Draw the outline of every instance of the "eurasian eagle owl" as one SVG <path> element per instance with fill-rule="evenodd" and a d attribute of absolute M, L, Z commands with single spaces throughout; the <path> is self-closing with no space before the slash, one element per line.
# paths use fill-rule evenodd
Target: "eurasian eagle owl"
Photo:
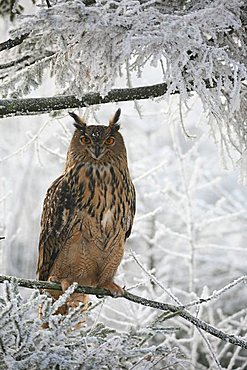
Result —
<path fill-rule="evenodd" d="M 125 240 L 130 236 L 135 210 L 135 190 L 129 174 L 125 144 L 122 136 L 119 132 L 120 127 L 118 123 L 121 112 L 119 108 L 107 126 L 95 125 L 88 126 L 85 121 L 74 113 L 69 113 L 74 120 L 76 128 L 69 147 L 64 171 L 62 175 L 56 179 L 48 190 L 44 203 L 41 225 L 41 231 L 39 245 L 39 254 L 37 268 L 37 278 L 41 280 L 60 281 L 63 291 L 75 281 L 82 286 L 101 287 L 109 289 L 113 296 L 122 295 L 123 289 L 112 280 L 123 257 Z M 74 294 L 74 302 L 87 302 L 86 296 L 79 294 Z M 49 291 L 56 300 L 62 292 Z"/>

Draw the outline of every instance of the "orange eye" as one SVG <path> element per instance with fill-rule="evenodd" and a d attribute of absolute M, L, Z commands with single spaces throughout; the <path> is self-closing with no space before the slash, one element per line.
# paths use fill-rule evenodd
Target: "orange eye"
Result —
<path fill-rule="evenodd" d="M 91 142 L 90 138 L 86 136 L 82 136 L 81 139 L 81 143 L 84 144 L 90 144 Z"/>
<path fill-rule="evenodd" d="M 112 137 L 108 137 L 110 138 L 106 139 L 105 143 L 108 145 L 113 145 L 115 141 L 116 140 Z"/>

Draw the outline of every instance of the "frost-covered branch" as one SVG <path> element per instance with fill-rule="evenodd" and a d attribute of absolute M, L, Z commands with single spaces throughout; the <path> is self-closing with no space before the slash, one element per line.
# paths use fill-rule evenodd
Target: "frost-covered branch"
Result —
<path fill-rule="evenodd" d="M 3 292 L 0 299 L 0 314 L 1 318 L 0 333 L 0 369 L 62 369 L 71 370 L 108 368 L 109 369 L 151 369 L 156 363 L 161 362 L 164 368 L 175 369 L 169 364 L 176 364 L 176 370 L 184 369 L 183 363 L 188 361 L 181 359 L 175 347 L 171 350 L 164 340 L 160 345 L 154 346 L 149 338 L 155 335 L 155 329 L 150 328 L 146 329 L 144 334 L 140 328 L 133 331 L 133 327 L 124 332 L 119 332 L 114 329 L 106 327 L 102 322 L 96 322 L 87 326 L 84 321 L 86 314 L 81 311 L 81 305 L 71 309 L 67 316 L 54 315 L 55 311 L 66 301 L 73 292 L 75 283 L 55 302 L 35 289 L 27 300 L 21 296 L 16 283 L 4 282 L 3 287 Z M 42 319 L 37 314 L 37 308 L 42 304 Z M 49 326 L 44 330 L 42 325 Z M 95 314 L 91 311 L 90 318 Z M 174 329 L 168 331 L 170 334 Z"/>
<path fill-rule="evenodd" d="M 58 0 L 49 2 L 50 8 L 44 1 L 35 14 L 22 15 L 10 33 L 11 39 L 1 44 L 0 91 L 2 98 L 17 98 L 13 100 L 2 100 L 0 116 L 31 114 L 108 102 L 144 99 L 161 96 L 166 98 L 175 93 L 180 93 L 181 103 L 187 103 L 193 90 L 199 97 L 205 109 L 216 121 L 217 130 L 215 137 L 230 156 L 230 148 L 234 148 L 241 156 L 240 163 L 243 169 L 246 155 L 246 125 L 247 89 L 246 85 L 247 75 L 246 55 L 247 49 L 246 26 L 246 7 L 239 0 L 187 1 L 160 2 L 147 0 L 97 1 L 88 0 L 74 2 Z M 60 97 L 36 101 L 17 100 L 41 86 L 46 75 L 51 76 L 59 90 Z M 154 90 L 149 86 L 116 90 L 112 89 L 118 84 L 123 82 L 123 75 L 127 76 L 128 86 L 132 77 L 143 78 L 140 84 L 147 80 L 144 75 L 150 66 L 155 67 L 155 80 L 160 82 Z M 153 83 L 149 78 L 148 83 Z"/>
<path fill-rule="evenodd" d="M 132 302 L 136 303 L 159 310 L 172 312 L 174 314 L 179 316 L 188 321 L 197 327 L 218 338 L 222 340 L 241 347 L 247 349 L 247 340 L 240 337 L 234 335 L 228 334 L 203 321 L 192 315 L 189 311 L 185 310 L 183 306 L 177 306 L 165 303 L 155 301 L 132 294 L 125 290 L 122 297 Z M 14 280 L 17 285 L 20 286 L 32 289 L 44 289 L 61 290 L 60 284 L 49 282 L 39 281 L 28 279 L 18 278 L 10 276 L 0 275 L 0 283 L 6 281 L 10 282 Z M 74 292 L 83 293 L 100 296 L 111 296 L 110 292 L 104 289 L 98 288 L 86 287 L 78 286 Z"/>
<path fill-rule="evenodd" d="M 24 33 L 21 35 L 14 38 L 11 38 L 1 43 L 0 44 L 0 51 L 7 50 L 5 49 L 10 49 L 16 46 L 21 44 L 29 35 L 29 31 L 28 33 Z"/>

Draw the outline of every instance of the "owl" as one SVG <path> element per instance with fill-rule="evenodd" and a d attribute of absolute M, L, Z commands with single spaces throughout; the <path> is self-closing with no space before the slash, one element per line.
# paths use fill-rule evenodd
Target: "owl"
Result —
<path fill-rule="evenodd" d="M 123 138 L 119 131 L 120 127 L 118 123 L 121 111 L 119 108 L 109 122 L 108 126 L 98 125 L 87 125 L 85 121 L 74 113 L 69 113 L 74 120 L 75 131 L 70 144 L 63 174 L 56 179 L 48 189 L 44 203 L 41 221 L 41 228 L 37 266 L 37 279 L 47 281 L 61 282 L 62 292 L 48 291 L 55 300 L 75 281 L 81 286 L 101 287 L 109 290 L 114 297 L 123 295 L 123 289 L 118 285 L 113 280 L 124 253 L 124 248 L 126 240 L 130 235 L 135 212 L 135 190 L 129 173 L 126 150 Z M 87 305 L 88 297 L 74 292 L 67 306 L 76 306 L 80 301 Z"/>

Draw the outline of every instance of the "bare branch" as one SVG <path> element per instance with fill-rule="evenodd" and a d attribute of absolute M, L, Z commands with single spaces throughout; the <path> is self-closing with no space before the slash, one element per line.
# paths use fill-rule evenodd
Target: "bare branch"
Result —
<path fill-rule="evenodd" d="M 59 96 L 39 98 L 2 99 L 0 99 L 0 118 L 11 116 L 15 116 L 39 114 L 71 108 L 85 107 L 98 104 L 103 104 L 112 102 L 127 101 L 146 99 L 151 99 L 162 96 L 168 91 L 169 85 L 165 83 L 132 88 L 125 88 L 113 89 L 108 92 L 108 94 L 103 97 L 98 93 L 85 93 L 81 100 L 72 95 L 66 96 Z M 214 85 L 208 80 L 204 80 L 205 85 L 207 88 L 211 88 L 215 87 L 217 82 L 215 81 Z M 191 81 L 187 92 L 193 92 L 193 82 Z M 169 93 L 171 94 L 175 94 L 179 93 L 179 90 L 174 90 Z"/>
<path fill-rule="evenodd" d="M 214 336 L 224 341 L 243 348 L 247 349 L 247 340 L 240 337 L 234 335 L 228 334 L 201 320 L 192 315 L 182 306 L 177 306 L 165 303 L 163 303 L 151 300 L 132 294 L 125 290 L 124 295 L 119 298 L 124 298 L 132 302 L 140 304 L 144 306 L 164 311 L 169 311 L 179 316 L 188 321 L 197 327 Z M 61 290 L 61 285 L 56 283 L 44 281 L 39 281 L 28 279 L 18 278 L 11 276 L 0 275 L 0 283 L 7 281 L 15 281 L 19 287 L 20 286 L 32 289 L 42 289 Z M 98 288 L 86 287 L 78 286 L 75 292 L 88 294 L 100 296 L 111 296 L 110 292 L 104 289 Z"/>
<path fill-rule="evenodd" d="M 121 89 L 112 89 L 107 95 L 103 97 L 98 93 L 88 93 L 80 100 L 73 96 L 60 96 L 41 98 L 5 99 L 0 99 L 0 117 L 5 117 L 15 115 L 15 116 L 22 115 L 28 115 L 46 113 L 53 111 L 72 108 L 84 107 L 97 104 L 102 104 L 111 102 L 126 101 L 138 99 L 145 99 L 158 97 L 164 95 L 168 88 L 166 83 L 165 83 L 141 87 Z M 174 91 L 175 94 L 177 91 Z"/>

